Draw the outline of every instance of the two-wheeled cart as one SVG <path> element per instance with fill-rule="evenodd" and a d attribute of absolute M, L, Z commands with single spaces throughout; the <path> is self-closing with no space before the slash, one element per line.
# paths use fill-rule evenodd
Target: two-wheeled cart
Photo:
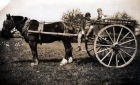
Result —
<path fill-rule="evenodd" d="M 119 68 L 124 67 L 131 63 L 135 56 L 137 51 L 137 41 L 134 33 L 136 24 L 136 22 L 135 20 L 131 20 L 113 19 L 103 19 L 102 21 L 98 21 L 93 24 L 97 27 L 95 27 L 94 36 L 90 36 L 88 40 L 85 42 L 87 53 L 90 55 L 88 56 L 92 56 L 96 55 L 96 57 L 101 64 L 107 67 L 112 67 Z"/>
<path fill-rule="evenodd" d="M 134 33 L 135 29 L 136 22 L 135 20 L 131 20 L 113 19 L 102 19 L 104 20 L 94 22 L 94 32 L 90 34 L 90 35 L 88 39 L 89 40 L 85 40 L 85 45 L 88 55 L 92 57 L 95 56 L 101 64 L 107 67 L 111 67 L 120 68 L 124 67 L 131 63 L 135 56 L 137 51 L 137 41 Z M 31 33 L 37 33 L 46 34 L 55 35 L 66 36 L 70 36 L 75 37 L 73 36 L 78 36 L 78 34 L 62 33 L 43 32 L 33 31 L 28 31 Z"/>

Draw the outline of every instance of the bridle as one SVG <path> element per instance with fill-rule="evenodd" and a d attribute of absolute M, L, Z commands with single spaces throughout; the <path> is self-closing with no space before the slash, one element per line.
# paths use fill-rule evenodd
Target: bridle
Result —
<path fill-rule="evenodd" d="M 15 28 L 20 24 L 27 18 L 23 17 L 24 18 L 16 23 L 14 21 L 12 17 L 11 18 L 10 20 L 13 26 L 11 26 L 12 29 L 11 30 L 7 29 L 4 28 L 3 31 L 9 32 L 13 29 Z"/>

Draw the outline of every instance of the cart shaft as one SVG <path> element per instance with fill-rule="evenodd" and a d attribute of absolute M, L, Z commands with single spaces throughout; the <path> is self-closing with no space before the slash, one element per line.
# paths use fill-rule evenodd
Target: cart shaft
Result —
<path fill-rule="evenodd" d="M 65 33 L 61 33 L 51 32 L 44 32 L 36 31 L 28 30 L 29 33 L 36 33 L 40 34 L 38 33 L 42 34 L 55 35 L 65 36 L 74 37 L 78 36 L 78 34 Z"/>

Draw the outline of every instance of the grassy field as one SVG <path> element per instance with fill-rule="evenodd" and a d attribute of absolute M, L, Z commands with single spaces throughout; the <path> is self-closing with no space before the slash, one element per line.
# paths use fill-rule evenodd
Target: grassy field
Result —
<path fill-rule="evenodd" d="M 92 58 L 88 56 L 86 52 L 76 52 L 77 43 L 72 43 L 73 48 L 73 52 L 74 62 L 70 64 L 61 67 L 59 64 L 61 60 L 64 56 L 64 47 L 62 43 L 63 42 L 57 42 L 40 45 L 38 45 L 38 53 L 40 62 L 38 66 L 31 67 L 30 65 L 32 58 L 31 51 L 27 43 L 23 40 L 19 38 L 9 40 L 5 40 L 1 38 L 0 39 L 0 81 L 1 85 L 124 85 L 129 84 L 138 85 L 140 80 L 140 76 L 139 71 L 140 60 L 139 55 L 140 55 L 140 51 L 139 49 L 136 57 L 131 64 L 126 67 L 119 69 L 111 68 L 107 68 L 102 65 L 97 61 L 96 57 Z M 138 40 L 140 40 L 140 37 L 138 37 Z M 84 48 L 84 43 L 82 45 Z M 140 43 L 140 41 L 137 42 Z"/>

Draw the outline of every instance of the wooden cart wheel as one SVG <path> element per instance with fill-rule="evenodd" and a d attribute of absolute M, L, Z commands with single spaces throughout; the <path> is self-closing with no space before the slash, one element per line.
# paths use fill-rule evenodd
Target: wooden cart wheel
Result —
<path fill-rule="evenodd" d="M 85 47 L 87 52 L 90 57 L 93 57 L 95 55 L 94 50 L 94 39 L 96 39 L 92 36 L 93 37 L 89 37 L 88 40 L 85 41 Z"/>
<path fill-rule="evenodd" d="M 137 51 L 137 42 L 136 38 L 134 34 L 128 27 L 121 25 L 111 25 L 107 26 L 101 29 L 98 33 L 95 39 L 94 44 L 94 51 L 96 55 L 96 56 L 100 63 L 107 67 L 111 67 L 120 68 L 124 67 L 131 63 L 135 56 Z"/>

